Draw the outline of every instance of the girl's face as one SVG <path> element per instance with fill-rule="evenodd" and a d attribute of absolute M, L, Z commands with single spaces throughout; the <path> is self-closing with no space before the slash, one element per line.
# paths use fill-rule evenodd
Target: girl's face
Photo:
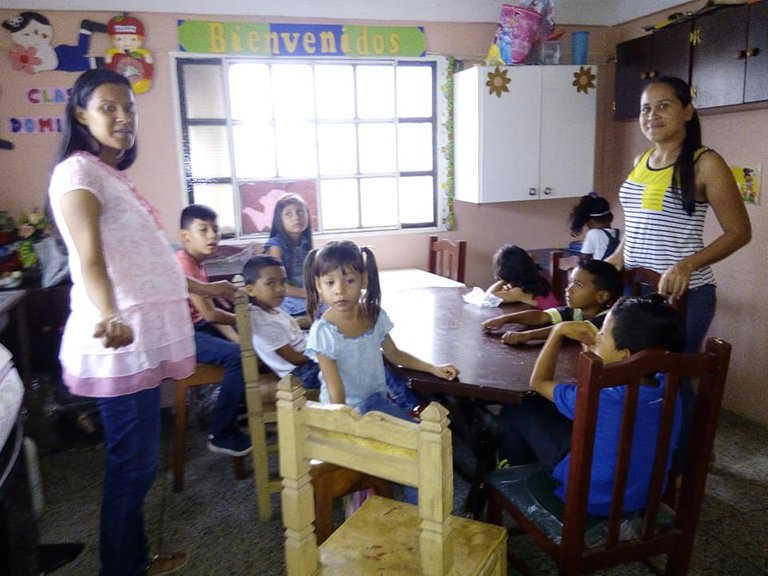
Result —
<path fill-rule="evenodd" d="M 115 167 L 125 151 L 133 147 L 136 139 L 137 117 L 133 92 L 128 87 L 121 84 L 103 84 L 92 92 L 90 99 L 85 107 L 78 107 L 76 111 L 76 120 L 81 124 L 87 127 L 92 137 L 101 144 L 100 159 Z"/>
<path fill-rule="evenodd" d="M 693 117 L 694 110 L 692 105 L 683 106 L 672 86 L 659 83 L 650 85 L 642 94 L 639 121 L 643 135 L 650 141 L 656 143 L 672 140 L 682 140 L 685 136 L 685 123 Z"/>
<path fill-rule="evenodd" d="M 339 268 L 321 276 L 315 278 L 315 282 L 321 301 L 338 311 L 349 311 L 358 307 L 362 291 L 366 287 L 367 276 L 348 266 L 348 268 Z"/>
<path fill-rule="evenodd" d="M 596 342 L 592 347 L 592 351 L 603 360 L 606 364 L 626 359 L 630 354 L 629 350 L 625 349 L 617 349 L 613 335 L 614 325 L 613 313 L 609 311 L 600 330 L 596 336 Z"/>
<path fill-rule="evenodd" d="M 283 226 L 287 234 L 293 238 L 298 238 L 307 228 L 309 224 L 309 214 L 306 206 L 299 203 L 290 203 L 282 209 L 281 216 Z"/>

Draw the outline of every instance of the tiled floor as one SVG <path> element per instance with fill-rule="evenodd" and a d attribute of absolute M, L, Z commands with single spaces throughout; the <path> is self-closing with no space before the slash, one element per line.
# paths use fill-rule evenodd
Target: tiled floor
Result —
<path fill-rule="evenodd" d="M 186 576 L 243 575 L 269 576 L 283 574 L 282 531 L 279 519 L 279 499 L 273 495 L 274 520 L 266 524 L 259 519 L 251 480 L 236 481 L 229 458 L 207 453 L 203 435 L 194 428 L 189 428 L 185 491 L 173 494 L 170 467 L 170 417 L 164 422 L 163 461 L 160 473 L 147 501 L 146 522 L 153 549 L 167 551 L 183 549 L 191 553 L 190 564 L 178 573 Z M 717 461 L 709 477 L 705 504 L 690 575 L 741 576 L 768 575 L 768 530 L 765 523 L 768 510 L 768 430 L 725 412 L 722 417 L 716 445 Z M 45 542 L 82 541 L 88 546 L 78 560 L 57 572 L 62 575 L 95 575 L 98 571 L 98 520 L 103 458 L 101 449 L 42 454 L 40 462 L 45 496 L 45 506 L 42 519 L 42 535 Z M 514 537 L 511 541 L 519 556 L 526 558 L 533 572 L 544 575 L 555 574 L 553 564 L 524 537 Z M 598 572 L 610 576 L 642 576 L 653 573 L 641 563 Z M 457 486 L 458 498 L 465 487 Z"/>

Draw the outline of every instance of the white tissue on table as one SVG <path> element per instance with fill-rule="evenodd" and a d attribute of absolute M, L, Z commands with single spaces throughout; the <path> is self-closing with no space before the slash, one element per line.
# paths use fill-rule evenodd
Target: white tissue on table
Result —
<path fill-rule="evenodd" d="M 486 293 L 482 288 L 474 287 L 471 292 L 464 294 L 463 298 L 465 302 L 481 307 L 497 307 L 503 300 L 499 297 L 489 293 Z"/>

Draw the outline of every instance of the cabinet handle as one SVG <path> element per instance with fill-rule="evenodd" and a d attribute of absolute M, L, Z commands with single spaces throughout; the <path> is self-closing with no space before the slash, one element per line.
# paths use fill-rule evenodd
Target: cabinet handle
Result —
<path fill-rule="evenodd" d="M 648 77 L 651 78 L 655 78 L 659 76 L 659 72 L 657 70 L 653 70 L 649 72 Z"/>
<path fill-rule="evenodd" d="M 754 48 L 749 48 L 746 52 L 746 56 L 749 57 L 753 57 L 759 55 L 760 51 L 760 49 L 756 47 Z"/>
<path fill-rule="evenodd" d="M 645 72 L 641 72 L 643 73 L 640 73 L 640 79 L 643 80 L 647 80 L 649 77 L 649 73 Z"/>
<path fill-rule="evenodd" d="M 537 194 L 537 189 L 533 187 L 532 187 L 528 189 L 528 192 L 529 196 L 536 196 Z"/>
<path fill-rule="evenodd" d="M 735 51 L 734 58 L 738 60 L 745 59 L 747 56 L 747 51 L 743 50 L 740 50 L 736 52 Z"/>
<path fill-rule="evenodd" d="M 553 191 L 551 187 L 545 187 L 543 193 L 546 195 L 551 195 Z"/>
<path fill-rule="evenodd" d="M 690 33 L 689 37 L 689 41 L 692 46 L 696 46 L 700 44 L 701 42 L 701 30 L 699 29 L 695 29 Z"/>

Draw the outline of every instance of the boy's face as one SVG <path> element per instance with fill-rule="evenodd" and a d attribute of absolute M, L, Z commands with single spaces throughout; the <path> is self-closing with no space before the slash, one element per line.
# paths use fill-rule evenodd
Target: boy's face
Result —
<path fill-rule="evenodd" d="M 606 290 L 597 290 L 594 284 L 594 279 L 591 273 L 578 266 L 571 271 L 569 283 L 566 289 L 566 303 L 571 308 L 578 308 L 583 309 L 605 304 L 607 302 L 608 294 Z"/>
<path fill-rule="evenodd" d="M 596 336 L 596 341 L 591 350 L 602 359 L 604 363 L 611 363 L 626 359 L 630 355 L 629 350 L 624 349 L 618 350 L 613 336 L 614 322 L 613 314 L 609 311 L 603 323 L 602 327 Z"/>
<path fill-rule="evenodd" d="M 260 275 L 254 283 L 246 285 L 245 289 L 248 296 L 252 298 L 258 306 L 265 310 L 269 311 L 279 307 L 282 303 L 286 294 L 286 285 L 287 281 L 285 269 L 281 266 L 270 266 L 262 269 Z"/>
<path fill-rule="evenodd" d="M 199 261 L 213 254 L 218 246 L 219 238 L 219 229 L 216 221 L 208 221 L 196 218 L 191 222 L 187 228 L 181 230 L 181 240 L 186 251 L 192 256 Z"/>

